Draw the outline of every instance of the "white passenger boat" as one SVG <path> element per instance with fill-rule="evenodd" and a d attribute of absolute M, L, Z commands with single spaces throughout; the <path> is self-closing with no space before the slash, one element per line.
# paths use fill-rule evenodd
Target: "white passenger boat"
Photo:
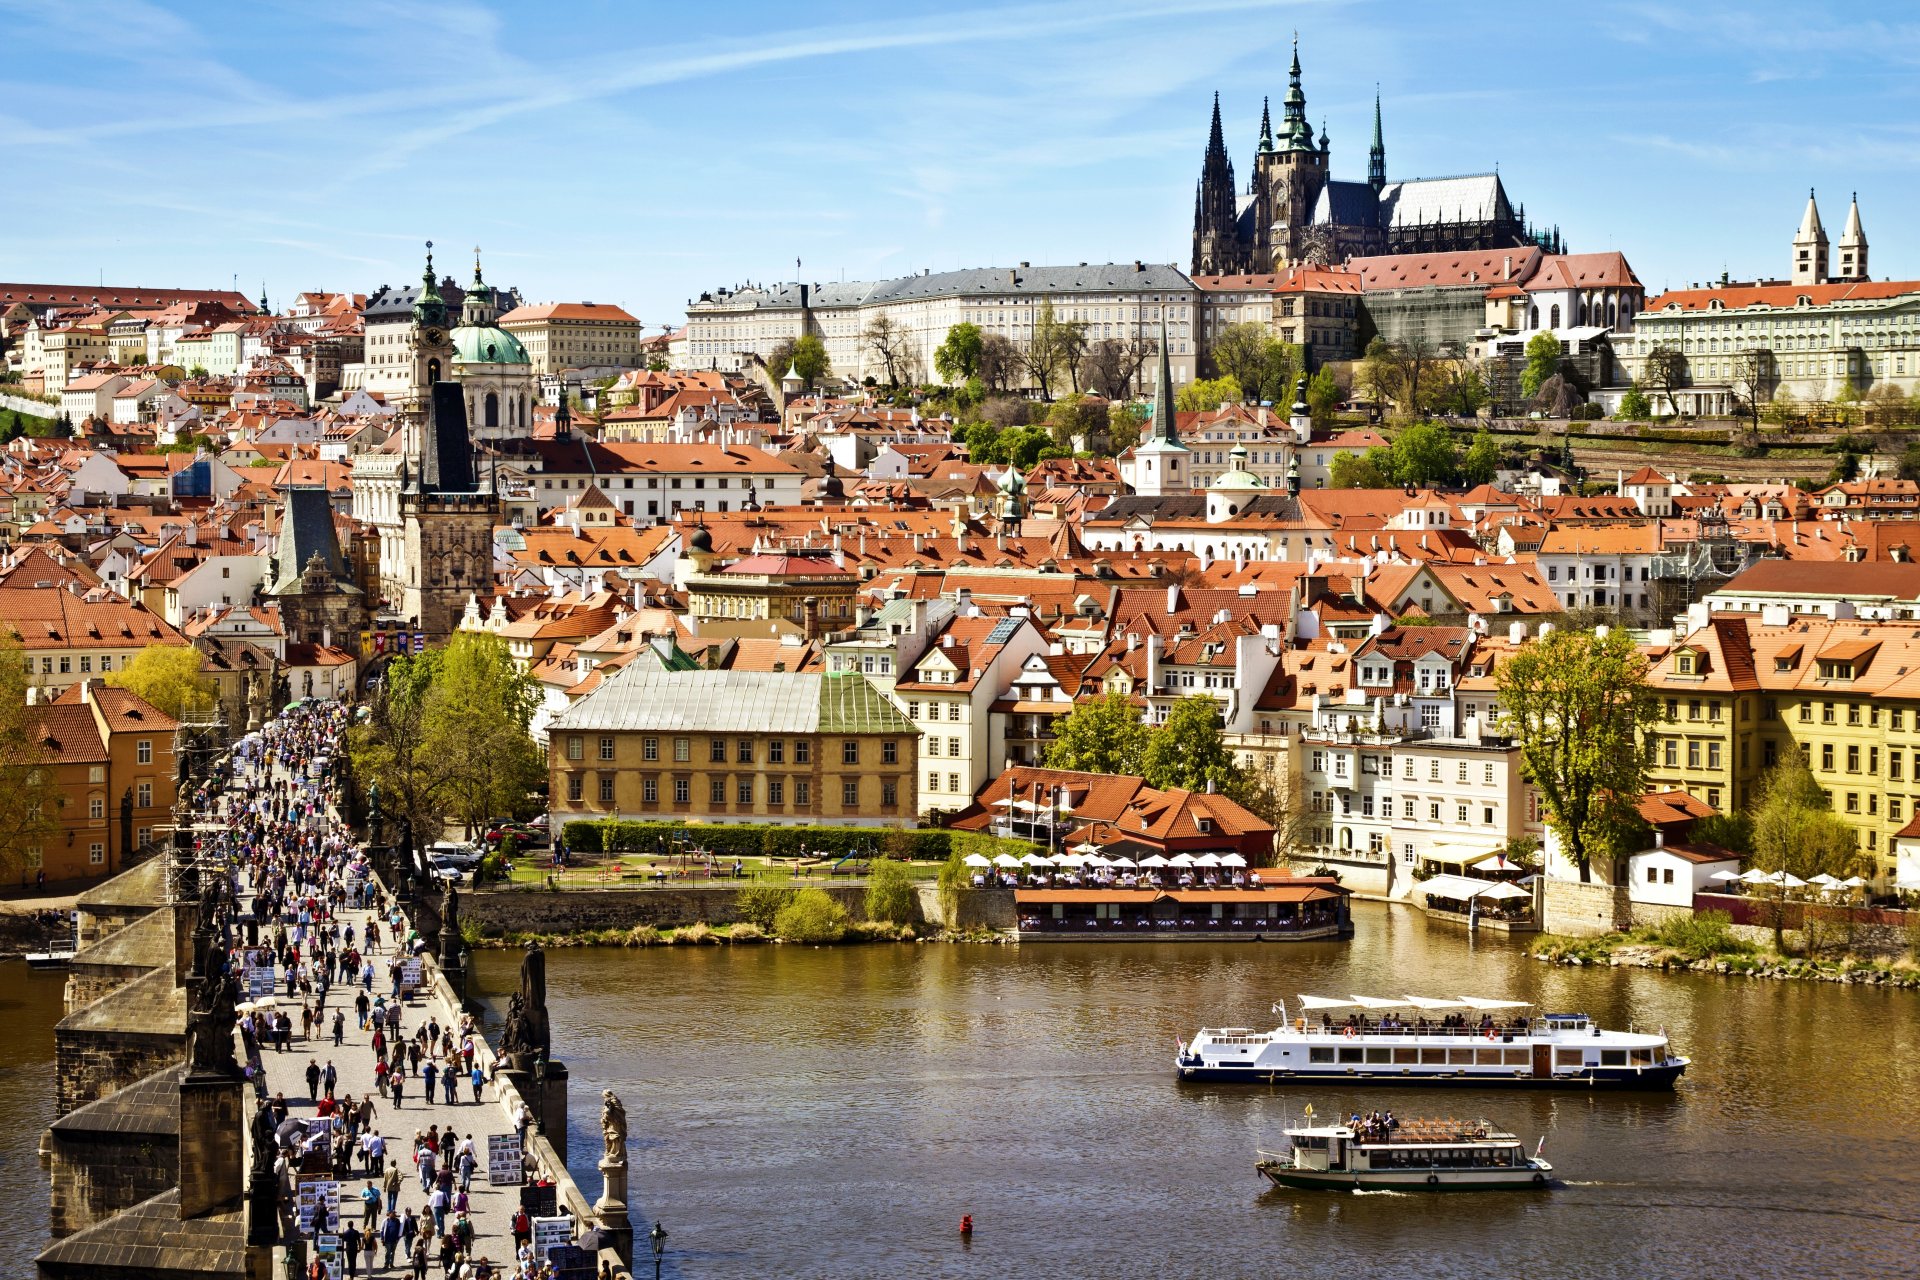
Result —
<path fill-rule="evenodd" d="M 1540 1146 L 1530 1157 L 1520 1139 L 1483 1121 L 1427 1119 L 1398 1121 L 1391 1128 L 1380 1122 L 1313 1124 L 1310 1117 L 1304 1125 L 1284 1130 L 1291 1143 L 1284 1153 L 1259 1152 L 1257 1170 L 1278 1186 L 1343 1189 L 1454 1190 L 1545 1189 L 1551 1185 L 1552 1165 L 1540 1157 Z"/>
<path fill-rule="evenodd" d="M 1334 1080 L 1342 1084 L 1648 1089 L 1671 1089 L 1690 1061 L 1672 1052 L 1665 1034 L 1603 1030 L 1582 1013 L 1532 1014 L 1530 1002 L 1467 997 L 1335 998 L 1302 995 L 1290 1019 L 1284 1002 L 1273 1005 L 1282 1025 L 1268 1032 L 1241 1027 L 1204 1028 L 1179 1048 L 1175 1069 L 1182 1080 L 1277 1083 Z"/>

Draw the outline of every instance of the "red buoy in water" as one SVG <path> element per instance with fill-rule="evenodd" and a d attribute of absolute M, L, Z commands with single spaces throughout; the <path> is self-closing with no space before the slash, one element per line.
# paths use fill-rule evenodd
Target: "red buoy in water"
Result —
<path fill-rule="evenodd" d="M 962 1236 L 970 1236 L 973 1231 L 973 1221 L 970 1214 L 964 1214 L 961 1220 L 959 1229 Z"/>

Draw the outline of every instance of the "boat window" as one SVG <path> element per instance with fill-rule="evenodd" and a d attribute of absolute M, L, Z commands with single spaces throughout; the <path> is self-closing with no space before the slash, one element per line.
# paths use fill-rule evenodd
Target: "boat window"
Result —
<path fill-rule="evenodd" d="M 1447 1060 L 1447 1053 L 1446 1049 L 1430 1048 L 1422 1048 L 1421 1053 L 1421 1063 L 1431 1065 L 1444 1065 Z"/>
<path fill-rule="evenodd" d="M 1389 1048 L 1381 1047 L 1369 1047 L 1366 1051 L 1366 1061 L 1370 1064 L 1386 1064 L 1392 1062 L 1392 1053 Z"/>
<path fill-rule="evenodd" d="M 1481 1066 L 1500 1066 L 1503 1062 L 1503 1051 L 1499 1049 L 1482 1049 L 1477 1051 L 1477 1064 Z"/>
<path fill-rule="evenodd" d="M 1410 1047 L 1396 1047 L 1393 1052 L 1393 1061 L 1397 1064 L 1416 1064 L 1419 1059 L 1418 1049 Z"/>
<path fill-rule="evenodd" d="M 1330 1047 L 1311 1047 L 1309 1059 L 1310 1063 L 1333 1063 L 1335 1056 L 1334 1049 Z"/>
<path fill-rule="evenodd" d="M 1472 1065 L 1475 1061 L 1475 1050 L 1469 1049 L 1453 1049 L 1448 1051 L 1448 1060 L 1453 1065 Z"/>
<path fill-rule="evenodd" d="M 1524 1049 L 1508 1049 L 1504 1051 L 1506 1065 L 1513 1066 L 1527 1066 L 1530 1062 L 1530 1050 Z"/>
<path fill-rule="evenodd" d="M 1625 1066 L 1627 1061 L 1627 1054 L 1625 1050 L 1603 1050 L 1601 1054 L 1601 1066 Z"/>
<path fill-rule="evenodd" d="M 1635 1067 L 1649 1067 L 1654 1065 L 1654 1054 L 1652 1050 L 1644 1049 L 1633 1049 L 1631 1053 L 1631 1065 Z"/>
<path fill-rule="evenodd" d="M 1359 1047 L 1351 1047 L 1341 1046 L 1338 1051 L 1338 1059 L 1340 1063 L 1359 1063 L 1363 1061 L 1363 1053 Z"/>
<path fill-rule="evenodd" d="M 1555 1061 L 1557 1067 L 1578 1067 L 1584 1064 L 1583 1051 L 1579 1049 L 1558 1048 L 1555 1052 Z"/>

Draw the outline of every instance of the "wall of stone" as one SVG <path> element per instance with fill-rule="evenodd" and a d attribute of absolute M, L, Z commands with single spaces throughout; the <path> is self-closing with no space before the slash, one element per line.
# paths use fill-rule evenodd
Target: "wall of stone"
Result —
<path fill-rule="evenodd" d="M 575 891 L 518 890 L 470 894 L 462 899 L 462 918 L 478 923 L 489 932 L 517 931 L 544 934 L 631 928 L 642 924 L 663 927 L 705 922 L 715 926 L 737 922 L 739 890 L 732 888 L 635 888 Z M 835 885 L 824 888 L 856 918 L 864 918 L 865 886 Z"/>
<path fill-rule="evenodd" d="M 962 888 L 956 894 L 956 921 L 951 924 L 945 920 L 937 886 L 927 885 L 917 889 L 922 917 L 930 923 L 966 930 L 980 929 L 1007 930 L 1015 928 L 1017 923 L 1013 890 Z"/>
<path fill-rule="evenodd" d="M 1624 886 L 1548 879 L 1545 884 L 1542 912 L 1542 927 L 1549 932 L 1580 936 L 1603 934 L 1627 927 L 1633 922 L 1633 907 Z"/>
<path fill-rule="evenodd" d="M 164 1067 L 185 1062 L 186 1045 L 185 1033 L 134 1032 L 123 1029 L 104 1034 L 88 1032 L 76 1034 L 56 1033 L 55 1059 L 57 1112 L 62 1115 L 105 1096 Z"/>
<path fill-rule="evenodd" d="M 116 906 L 86 907 L 80 911 L 79 930 L 79 946 L 83 948 L 96 944 L 119 930 L 152 913 L 154 907 Z"/>
<path fill-rule="evenodd" d="M 61 1238 L 173 1187 L 177 1175 L 178 1143 L 176 1136 L 150 1133 L 67 1135 L 54 1131 L 49 1134 L 46 1146 L 51 1194 L 50 1232 L 56 1238 Z"/>

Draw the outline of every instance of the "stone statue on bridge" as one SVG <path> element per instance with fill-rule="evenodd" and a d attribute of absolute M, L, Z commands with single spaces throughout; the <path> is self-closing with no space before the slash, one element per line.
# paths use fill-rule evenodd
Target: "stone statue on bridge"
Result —
<path fill-rule="evenodd" d="M 627 1118 L 623 1103 L 612 1090 L 604 1090 L 603 1095 L 602 1127 L 605 1153 L 602 1163 L 603 1170 L 607 1165 L 625 1165 L 628 1135 Z"/>

